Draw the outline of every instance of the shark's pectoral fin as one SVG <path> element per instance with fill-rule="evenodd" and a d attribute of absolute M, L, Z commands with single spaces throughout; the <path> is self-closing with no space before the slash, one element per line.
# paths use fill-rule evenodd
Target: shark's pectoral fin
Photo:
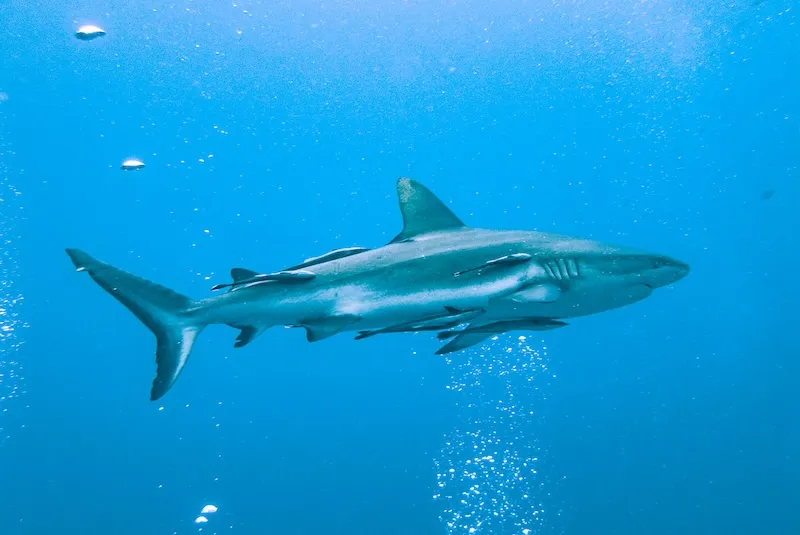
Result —
<path fill-rule="evenodd" d="M 533 286 L 525 288 L 511 295 L 510 299 L 515 302 L 520 303 L 549 303 L 557 301 L 563 292 L 559 286 L 552 284 L 538 284 Z"/>
<path fill-rule="evenodd" d="M 427 188 L 421 184 L 408 178 L 400 178 L 397 183 L 397 190 L 400 209 L 403 220 L 403 230 L 389 243 L 396 243 L 412 239 L 419 235 L 434 232 L 461 228 L 465 227 L 464 223 Z"/>
<path fill-rule="evenodd" d="M 521 264 L 529 261 L 533 257 L 527 253 L 515 253 L 492 259 L 478 266 L 474 266 L 470 268 L 454 273 L 453 275 L 457 277 L 470 272 L 482 270 L 493 267 L 510 266 Z"/>
<path fill-rule="evenodd" d="M 437 356 L 450 353 L 471 347 L 482 342 L 493 335 L 495 333 L 476 333 L 457 331 L 451 331 L 453 339 L 436 351 Z M 444 333 L 440 333 L 439 336 L 441 338 Z"/>
<path fill-rule="evenodd" d="M 302 322 L 301 326 L 306 329 L 307 339 L 310 342 L 315 342 L 332 336 L 340 332 L 349 326 L 361 320 L 360 316 L 349 314 L 342 315 L 330 316 Z"/>

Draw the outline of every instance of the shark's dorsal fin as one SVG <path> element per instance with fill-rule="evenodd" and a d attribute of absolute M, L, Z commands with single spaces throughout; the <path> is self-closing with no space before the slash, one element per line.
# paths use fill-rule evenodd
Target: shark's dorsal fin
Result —
<path fill-rule="evenodd" d="M 395 243 L 413 238 L 418 235 L 445 230 L 462 228 L 466 225 L 426 187 L 418 182 L 408 178 L 400 178 L 397 183 L 397 190 L 400 209 L 403 220 L 403 230 L 389 243 Z"/>

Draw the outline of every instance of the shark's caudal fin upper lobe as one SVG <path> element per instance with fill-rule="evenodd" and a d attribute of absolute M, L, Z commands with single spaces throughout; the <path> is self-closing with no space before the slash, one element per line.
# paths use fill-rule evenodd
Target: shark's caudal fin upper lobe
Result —
<path fill-rule="evenodd" d="M 100 261 L 78 249 L 65 249 L 78 271 L 87 271 L 95 282 L 126 307 L 135 315 L 155 334 L 157 341 L 156 359 L 157 363 L 157 372 L 151 389 L 151 400 L 156 400 L 165 395 L 175 382 L 187 361 L 194 342 L 205 325 L 201 324 L 184 314 L 193 304 L 192 300 L 167 288 L 138 277 Z"/>

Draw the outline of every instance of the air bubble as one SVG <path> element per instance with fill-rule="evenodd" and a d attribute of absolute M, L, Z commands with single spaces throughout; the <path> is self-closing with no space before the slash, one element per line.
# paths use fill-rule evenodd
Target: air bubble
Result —
<path fill-rule="evenodd" d="M 447 436 L 436 460 L 436 492 L 433 496 L 443 507 L 439 517 L 448 534 L 503 533 L 526 535 L 539 532 L 545 526 L 544 499 L 547 494 L 547 481 L 536 471 L 543 453 L 537 437 L 538 418 L 534 414 L 533 406 L 543 403 L 546 398 L 545 389 L 552 377 L 547 370 L 545 350 L 532 348 L 530 337 L 496 337 L 484 345 L 447 361 L 452 370 L 450 383 L 445 389 L 458 395 L 459 421 L 455 429 Z"/>

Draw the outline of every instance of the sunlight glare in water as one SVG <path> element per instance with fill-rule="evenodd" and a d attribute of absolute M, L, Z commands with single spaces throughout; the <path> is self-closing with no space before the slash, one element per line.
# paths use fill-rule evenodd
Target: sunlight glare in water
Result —
<path fill-rule="evenodd" d="M 550 512 L 544 503 L 549 495 L 545 482 L 537 469 L 542 450 L 536 437 L 537 416 L 533 408 L 545 400 L 544 389 L 553 377 L 546 367 L 546 346 L 535 350 L 524 335 L 517 338 L 495 337 L 479 348 L 448 357 L 447 362 L 452 367 L 451 382 L 447 387 L 457 396 L 460 415 L 457 426 L 446 438 L 435 465 L 437 472 L 434 499 L 441 502 L 442 512 L 440 516 L 448 534 L 494 534 L 537 535 L 545 528 L 545 514 Z"/>

